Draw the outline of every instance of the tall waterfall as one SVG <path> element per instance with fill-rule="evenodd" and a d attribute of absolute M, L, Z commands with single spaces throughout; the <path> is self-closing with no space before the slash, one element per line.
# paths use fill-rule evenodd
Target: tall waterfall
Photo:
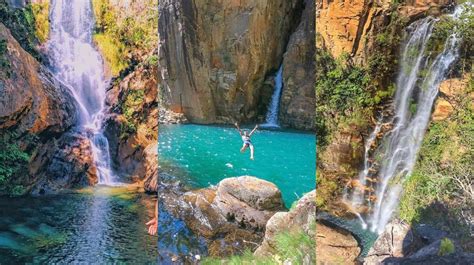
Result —
<path fill-rule="evenodd" d="M 110 184 L 114 181 L 111 166 L 108 140 L 104 135 L 102 129 L 103 114 L 106 94 L 106 88 L 109 82 L 104 76 L 102 57 L 93 45 L 92 34 L 95 23 L 91 1 L 81 0 L 52 0 L 50 14 L 51 28 L 50 39 L 48 43 L 48 53 L 55 76 L 69 87 L 80 108 L 80 119 L 79 124 L 81 131 L 85 132 L 90 140 L 95 163 L 98 170 L 99 184 Z"/>
<path fill-rule="evenodd" d="M 273 127 L 277 128 L 279 127 L 278 122 L 278 118 L 279 106 L 282 88 L 283 86 L 283 79 L 282 75 L 283 65 L 281 65 L 278 70 L 274 78 L 275 84 L 275 89 L 273 94 L 271 100 L 266 116 L 266 118 L 265 123 L 261 126 L 268 127 Z"/>
<path fill-rule="evenodd" d="M 346 198 L 354 209 L 366 209 L 367 213 L 365 216 L 358 215 L 364 227 L 368 225 L 373 232 L 381 233 L 397 208 L 404 178 L 411 174 L 431 115 L 433 104 L 437 96 L 440 83 L 445 77 L 451 65 L 458 57 L 459 40 L 454 32 L 446 39 L 443 52 L 435 56 L 427 54 L 426 47 L 437 19 L 429 17 L 414 23 L 408 28 L 409 34 L 402 49 L 398 77 L 396 83 L 397 89 L 394 104 L 395 114 L 392 121 L 393 129 L 381 140 L 381 144 L 372 156 L 376 161 L 369 158 L 369 151 L 375 140 L 381 125 L 379 121 L 365 145 L 366 151 L 363 171 L 359 175 L 359 185 L 353 189 L 351 194 L 346 194 Z M 456 19 L 459 13 L 457 9 L 454 15 Z M 379 166 L 378 171 L 370 168 Z M 372 181 L 369 184 L 366 180 Z"/>

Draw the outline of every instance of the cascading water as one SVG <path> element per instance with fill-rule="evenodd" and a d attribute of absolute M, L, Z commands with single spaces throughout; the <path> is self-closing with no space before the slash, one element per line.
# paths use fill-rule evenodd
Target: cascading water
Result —
<path fill-rule="evenodd" d="M 111 168 L 108 139 L 104 136 L 102 129 L 102 123 L 106 92 L 106 87 L 110 81 L 104 78 L 103 63 L 101 56 L 93 45 L 92 32 L 95 24 L 91 1 L 79 0 L 53 0 L 51 4 L 50 18 L 51 28 L 50 39 L 48 43 L 48 53 L 54 74 L 60 80 L 70 89 L 80 109 L 80 117 L 79 126 L 90 140 L 95 163 L 99 177 L 99 184 L 112 184 L 114 180 Z"/>
<path fill-rule="evenodd" d="M 271 100 L 266 116 L 266 118 L 265 123 L 260 126 L 267 127 L 272 127 L 277 128 L 279 127 L 278 122 L 279 102 L 280 103 L 281 92 L 283 87 L 283 79 L 282 75 L 283 65 L 281 65 L 278 70 L 274 78 L 275 82 L 275 89 L 273 94 Z"/>
<path fill-rule="evenodd" d="M 404 178 L 412 172 L 422 140 L 430 118 L 433 104 L 437 96 L 440 83 L 444 79 L 449 68 L 458 56 L 459 39 L 454 32 L 445 41 L 444 50 L 434 57 L 426 52 L 427 44 L 430 38 L 436 19 L 429 17 L 410 25 L 409 30 L 410 34 L 403 48 L 398 78 L 396 83 L 397 91 L 395 97 L 395 114 L 393 120 L 393 129 L 383 138 L 380 146 L 375 150 L 374 157 L 380 165 L 378 172 L 371 178 L 369 178 L 369 171 L 373 161 L 369 161 L 368 153 L 380 129 L 380 124 L 378 124 L 366 143 L 366 151 L 364 169 L 359 175 L 358 185 L 352 191 L 351 195 L 345 194 L 346 198 L 354 209 L 361 209 L 365 207 L 367 214 L 363 217 L 359 214 L 363 226 L 369 225 L 372 232 L 382 233 L 386 224 L 390 221 L 391 217 L 397 206 Z M 377 179 L 373 188 L 367 187 L 367 178 L 372 180 Z M 456 19 L 460 13 L 458 8 L 452 17 Z"/>

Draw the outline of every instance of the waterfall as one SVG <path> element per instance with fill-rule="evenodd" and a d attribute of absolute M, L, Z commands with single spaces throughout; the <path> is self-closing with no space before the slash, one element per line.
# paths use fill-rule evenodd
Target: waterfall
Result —
<path fill-rule="evenodd" d="M 267 127 L 272 127 L 277 128 L 279 127 L 278 122 L 279 102 L 280 103 L 281 92 L 283 87 L 283 79 L 282 75 L 283 65 L 281 65 L 278 70 L 274 78 L 275 84 L 275 89 L 273 94 L 271 100 L 266 116 L 266 118 L 265 123 L 260 126 Z"/>
<path fill-rule="evenodd" d="M 364 168 L 360 173 L 358 183 L 350 195 L 345 194 L 345 199 L 349 201 L 351 207 L 358 209 L 365 208 L 366 213 L 364 217 L 358 214 L 363 226 L 369 226 L 372 232 L 382 233 L 385 226 L 390 220 L 398 205 L 398 201 L 402 191 L 403 179 L 411 174 L 417 158 L 417 153 L 421 145 L 431 114 L 433 104 L 437 96 L 440 83 L 444 79 L 449 68 L 458 56 L 459 40 L 454 32 L 446 39 L 443 52 L 435 56 L 426 53 L 426 47 L 437 19 L 428 17 L 410 25 L 405 43 L 402 48 L 398 77 L 396 81 L 396 92 L 394 104 L 395 114 L 392 121 L 393 129 L 382 139 L 381 144 L 372 155 L 376 162 L 370 160 L 369 152 L 381 128 L 379 122 L 367 141 L 365 147 L 365 155 Z M 370 178 L 370 169 L 374 163 L 378 165 L 378 170 L 373 170 Z M 454 19 L 458 16 L 460 12 L 455 12 Z M 372 183 L 366 182 L 371 179 Z"/>
<path fill-rule="evenodd" d="M 91 1 L 79 0 L 53 0 L 51 4 L 50 17 L 51 28 L 50 39 L 48 43 L 48 55 L 50 59 L 52 70 L 56 77 L 60 80 L 69 88 L 78 104 L 80 110 L 79 129 L 86 134 L 91 143 L 93 156 L 99 177 L 99 184 L 110 184 L 114 182 L 109 151 L 108 139 L 103 135 L 102 124 L 106 94 L 106 88 L 110 82 L 104 78 L 103 63 L 101 56 L 94 46 L 92 37 L 93 29 L 95 24 Z"/>

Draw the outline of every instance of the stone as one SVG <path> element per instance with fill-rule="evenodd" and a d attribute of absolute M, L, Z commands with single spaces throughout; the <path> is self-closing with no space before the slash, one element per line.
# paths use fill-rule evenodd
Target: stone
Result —
<path fill-rule="evenodd" d="M 161 195 L 172 213 L 180 217 L 193 232 L 206 238 L 211 256 L 226 256 L 247 249 L 255 249 L 255 244 L 259 244 L 263 238 L 263 231 L 267 222 L 276 212 L 284 210 L 284 206 L 280 191 L 273 183 L 253 177 L 243 176 L 242 177 L 228 178 L 223 180 L 215 187 L 189 191 L 177 196 L 170 192 L 171 188 L 166 188 L 166 195 Z"/>
<path fill-rule="evenodd" d="M 302 14 L 301 20 L 295 31 L 291 34 L 283 60 L 283 81 L 284 85 L 280 101 L 279 122 L 281 126 L 294 128 L 304 130 L 314 130 L 315 126 L 315 93 L 314 89 L 315 77 L 315 62 L 314 58 L 315 54 L 315 5 L 314 0 L 305 0 L 305 7 Z"/>
<path fill-rule="evenodd" d="M 274 214 L 268 221 L 265 228 L 265 236 L 261 245 L 255 250 L 254 254 L 258 256 L 271 256 L 276 254 L 276 236 L 283 231 L 294 231 L 298 229 L 307 234 L 314 239 L 315 233 L 314 235 L 316 220 L 316 191 L 313 190 L 302 197 L 290 211 L 286 212 L 281 211 Z"/>
<path fill-rule="evenodd" d="M 395 219 L 386 225 L 384 231 L 378 238 L 372 247 L 369 251 L 366 258 L 364 260 L 364 264 L 379 264 L 385 259 L 389 257 L 403 257 L 411 252 L 416 242 L 416 240 L 412 230 L 410 226 L 399 219 Z"/>
<path fill-rule="evenodd" d="M 447 119 L 451 114 L 454 110 L 454 109 L 450 102 L 442 98 L 438 98 L 435 103 L 434 110 L 431 119 L 434 121 L 439 121 Z"/>

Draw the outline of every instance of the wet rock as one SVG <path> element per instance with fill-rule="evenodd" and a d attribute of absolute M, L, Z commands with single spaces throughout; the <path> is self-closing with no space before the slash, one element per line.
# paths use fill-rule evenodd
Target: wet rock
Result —
<path fill-rule="evenodd" d="M 262 90 L 267 76 L 273 75 L 281 64 L 289 37 L 301 17 L 302 0 L 292 1 L 279 0 L 271 1 L 197 1 L 193 2 L 164 0 L 159 3 L 159 59 L 161 83 L 160 89 L 165 107 L 173 112 L 182 113 L 192 122 L 203 123 L 229 122 L 233 120 L 250 121 L 265 113 L 268 102 L 261 102 Z"/>
<path fill-rule="evenodd" d="M 291 231 L 300 230 L 307 234 L 313 239 L 315 235 L 316 209 L 316 192 L 313 190 L 302 197 L 292 209 L 288 212 L 278 212 L 271 217 L 268 221 L 265 228 L 265 236 L 263 242 L 255 251 L 255 255 L 260 256 L 273 256 L 276 252 L 276 235 L 284 231 Z M 311 261 L 311 254 L 310 259 Z"/>
<path fill-rule="evenodd" d="M 64 189 L 95 185 L 98 181 L 97 169 L 94 165 L 93 156 L 89 139 L 77 133 L 66 133 L 58 139 L 51 140 L 35 152 L 32 156 L 29 168 L 30 175 L 35 177 L 31 189 L 31 194 L 38 195 L 56 193 Z"/>

